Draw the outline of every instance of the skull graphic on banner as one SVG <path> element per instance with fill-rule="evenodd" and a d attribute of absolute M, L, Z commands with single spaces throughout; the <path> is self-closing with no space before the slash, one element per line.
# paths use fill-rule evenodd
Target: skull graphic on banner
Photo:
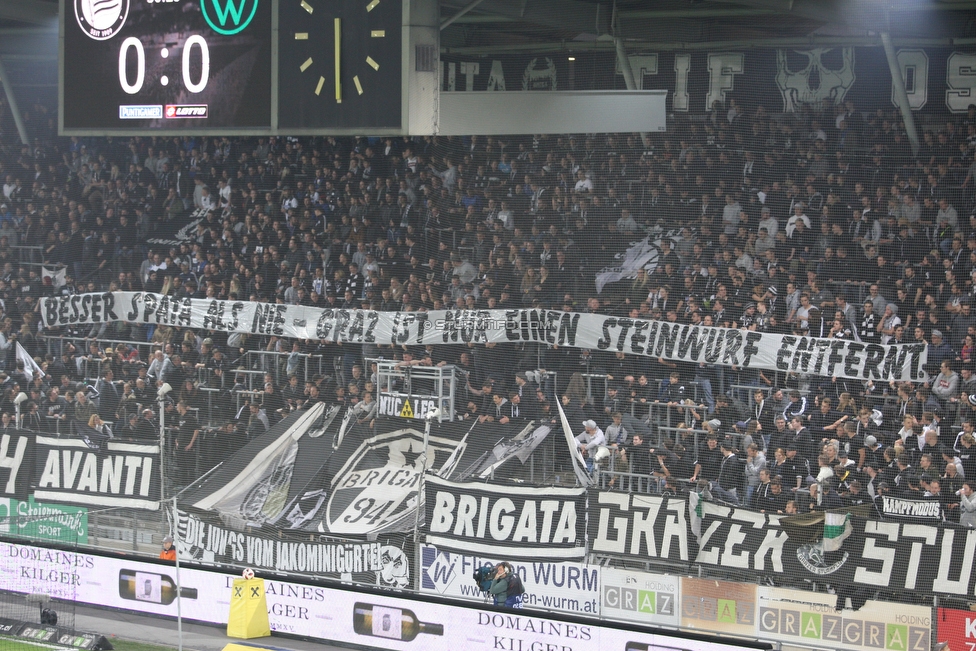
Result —
<path fill-rule="evenodd" d="M 855 82 L 854 59 L 854 47 L 839 48 L 819 48 L 803 51 L 777 50 L 777 69 L 776 82 L 782 94 L 784 105 L 784 112 L 796 112 L 803 104 L 815 104 L 829 98 L 834 105 L 842 103 L 847 93 Z M 806 57 L 806 65 L 798 69 L 791 69 L 790 58 Z M 840 54 L 840 67 L 833 60 Z"/>

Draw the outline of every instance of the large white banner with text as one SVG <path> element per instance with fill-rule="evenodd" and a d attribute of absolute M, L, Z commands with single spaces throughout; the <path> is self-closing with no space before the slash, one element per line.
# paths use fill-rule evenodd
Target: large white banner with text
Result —
<path fill-rule="evenodd" d="M 294 305 L 181 298 L 141 292 L 116 292 L 44 298 L 39 306 L 44 327 L 53 327 L 122 321 L 337 342 L 406 345 L 531 342 L 624 353 L 694 363 L 795 372 L 854 379 L 918 381 L 924 379 L 927 350 L 925 344 L 879 345 L 846 340 L 808 337 L 600 315 L 536 309 L 498 310 L 449 310 L 425 312 L 385 312 L 323 308 Z"/>

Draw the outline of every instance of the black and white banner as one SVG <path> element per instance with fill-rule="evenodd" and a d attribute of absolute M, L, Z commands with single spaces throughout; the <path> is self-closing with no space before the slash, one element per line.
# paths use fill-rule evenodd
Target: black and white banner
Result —
<path fill-rule="evenodd" d="M 160 450 L 158 445 L 137 444 L 109 441 L 99 449 L 93 449 L 84 439 L 58 438 L 36 436 L 36 466 L 34 498 L 39 501 L 77 504 L 86 506 L 121 507 L 158 511 L 160 495 Z"/>
<path fill-rule="evenodd" d="M 919 521 L 940 522 L 944 519 L 942 505 L 938 499 L 908 499 L 899 497 L 883 496 L 878 502 L 882 513 L 886 518 Z"/>
<path fill-rule="evenodd" d="M 313 308 L 295 305 L 172 298 L 163 295 L 137 292 L 118 292 L 43 298 L 40 312 L 46 327 L 120 321 L 339 342 L 405 345 L 535 342 L 715 365 L 806 373 L 834 377 L 880 381 L 925 379 L 922 368 L 928 359 L 925 344 L 883 346 L 852 341 L 763 333 L 734 329 L 694 326 L 657 321 L 547 310 L 493 310 L 412 312 L 408 313 Z"/>
<path fill-rule="evenodd" d="M 693 560 L 695 552 L 695 539 L 691 532 L 688 516 L 688 500 L 662 496 L 633 494 L 618 492 L 595 492 L 590 494 L 590 509 L 588 515 L 588 537 L 591 551 L 598 554 L 623 555 L 633 560 L 648 561 L 663 561 L 688 564 Z"/>
<path fill-rule="evenodd" d="M 705 504 L 700 547 L 696 563 L 718 568 L 756 573 L 760 575 L 786 575 L 793 579 L 892 591 L 928 594 L 933 593 L 971 599 L 975 596 L 976 575 L 973 560 L 976 555 L 976 530 L 953 526 L 852 518 L 852 534 L 846 538 L 838 551 L 824 552 L 821 540 L 802 544 L 790 538 L 780 523 L 784 516 L 763 514 L 752 510 Z"/>
<path fill-rule="evenodd" d="M 614 264 L 603 269 L 596 274 L 595 285 L 597 293 L 602 293 L 607 284 L 614 283 L 624 279 L 633 279 L 641 268 L 646 270 L 649 275 L 653 273 L 657 267 L 660 254 L 661 239 L 652 240 L 650 235 L 643 239 L 631 242 L 627 248 L 613 254 Z M 669 232 L 668 238 L 680 241 L 681 237 Z"/>
<path fill-rule="evenodd" d="M 302 540 L 275 539 L 246 532 L 233 530 L 201 519 L 191 514 L 179 512 L 179 551 L 181 560 L 220 565 L 251 567 L 256 570 L 330 577 L 368 584 L 396 588 L 406 588 L 410 580 L 409 554 L 412 546 L 404 535 L 394 535 L 371 541 L 340 541 L 319 536 Z"/>
<path fill-rule="evenodd" d="M 653 46 L 627 55 L 638 89 L 667 90 L 668 111 L 704 114 L 718 101 L 726 106 L 730 97 L 749 115 L 757 105 L 773 112 L 797 113 L 807 106 L 838 105 L 850 99 L 860 112 L 890 111 L 898 106 L 885 50 L 876 46 L 850 46 L 722 49 L 715 51 L 662 50 L 655 52 Z M 480 56 L 450 53 L 441 56 L 442 92 L 491 91 L 622 90 L 627 88 L 619 61 L 612 50 L 608 52 L 576 52 L 569 62 L 566 56 L 542 53 Z M 976 56 L 970 48 L 912 47 L 898 48 L 895 55 L 904 79 L 909 106 L 915 112 L 964 114 L 976 91 L 976 81 L 966 72 L 976 65 Z"/>
<path fill-rule="evenodd" d="M 0 496 L 27 501 L 32 476 L 35 438 L 33 433 L 28 431 L 10 430 L 0 436 Z"/>
<path fill-rule="evenodd" d="M 439 548 L 495 557 L 559 560 L 584 558 L 586 550 L 584 542 L 586 497 L 585 489 L 549 487 L 542 491 L 537 487 L 450 482 L 436 477 L 428 477 L 424 485 L 427 531 L 426 542 Z"/>

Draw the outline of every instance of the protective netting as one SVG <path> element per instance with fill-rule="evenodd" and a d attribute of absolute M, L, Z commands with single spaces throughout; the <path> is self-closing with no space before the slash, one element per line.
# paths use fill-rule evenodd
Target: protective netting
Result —
<path fill-rule="evenodd" d="M 55 450 L 71 437 L 152 447 L 162 480 L 143 497 L 153 503 L 199 480 L 243 472 L 252 459 L 229 460 L 302 409 L 325 401 L 349 421 L 340 434 L 291 446 L 267 463 L 234 513 L 186 509 L 169 521 L 157 511 L 128 510 L 79 513 L 39 513 L 55 523 L 9 522 L 11 566 L 0 615 L 39 623 L 38 581 L 37 540 L 84 560 L 83 545 L 158 555 L 164 535 L 176 534 L 195 563 L 305 574 L 399 589 L 420 582 L 406 490 L 393 502 L 381 473 L 414 472 L 423 429 L 418 402 L 442 395 L 405 368 L 454 366 L 453 419 L 486 427 L 450 479 L 548 486 L 593 482 L 604 492 L 656 493 L 705 505 L 694 523 L 715 526 L 713 542 L 745 521 L 826 510 L 858 511 L 847 549 L 873 549 L 877 526 L 909 531 L 922 515 L 949 558 L 956 524 L 973 526 L 976 501 L 964 480 L 976 477 L 973 430 L 976 240 L 972 48 L 895 37 L 890 54 L 873 36 L 809 37 L 813 28 L 762 13 L 701 17 L 682 2 L 686 16 L 641 16 L 623 2 L 611 25 L 600 4 L 543 17 L 529 0 L 518 19 L 544 24 L 488 34 L 491 1 L 442 32 L 440 92 L 666 89 L 665 133 L 608 133 L 598 114 L 585 133 L 411 138 L 59 138 L 42 118 L 29 121 L 36 145 L 19 146 L 8 110 L 0 118 L 4 204 L 0 208 L 0 298 L 4 360 L 3 424 L 17 414 Z M 120 321 L 39 329 L 37 299 L 109 290 L 399 314 L 431 310 L 537 309 L 606 315 L 605 345 L 588 351 L 551 342 L 456 345 L 399 346 L 395 340 L 353 344 L 287 338 L 256 319 L 247 334 L 224 332 L 236 313 L 215 310 L 211 329 Z M 912 382 L 805 372 L 800 354 L 775 370 L 637 354 L 616 339 L 637 323 L 725 326 L 734 330 L 828 340 L 816 354 L 828 355 L 832 344 L 925 346 L 928 363 Z M 153 602 L 164 614 L 180 595 L 170 568 L 132 570 L 119 560 L 105 586 L 125 602 Z M 383 538 L 351 541 L 340 536 L 350 523 L 387 525 L 394 515 L 400 528 L 383 530 Z M 892 600 L 923 584 L 908 576 L 903 582 L 856 584 Z M 61 625 L 68 622 L 73 587 L 58 581 L 49 591 Z M 297 450 L 319 446 L 356 461 L 331 469 Z M 835 563 L 809 547 L 797 562 L 818 578 Z M 679 562 L 719 577 L 728 567 L 691 556 Z M 330 511 L 335 476 L 345 477 L 349 493 Z M 928 548 L 917 564 L 930 579 L 937 562 Z M 437 549 L 418 549 L 427 569 L 436 565 Z M 919 590 L 919 599 L 936 594 L 937 577 Z M 532 421 L 551 427 L 548 435 L 533 428 L 514 439 Z M 902 72 L 904 89 L 892 81 L 891 66 Z M 652 558 L 672 571 L 678 560 Z M 383 386 L 382 363 L 394 367 Z M 442 441 L 441 464 L 453 449 Z M 951 596 L 972 595 L 968 583 Z"/>
<path fill-rule="evenodd" d="M 26 501 L 5 498 L 0 505 L 0 529 L 4 538 L 0 553 L 3 560 L 3 570 L 0 576 L 0 618 L 2 622 L 4 637 L 0 637 L 0 648 L 9 643 L 16 650 L 24 646 L 12 636 L 46 642 L 59 643 L 61 636 L 74 636 L 77 591 L 81 580 L 78 569 L 86 566 L 84 545 L 88 542 L 89 516 L 87 508 L 60 504 L 47 504 L 35 501 L 32 496 Z"/>

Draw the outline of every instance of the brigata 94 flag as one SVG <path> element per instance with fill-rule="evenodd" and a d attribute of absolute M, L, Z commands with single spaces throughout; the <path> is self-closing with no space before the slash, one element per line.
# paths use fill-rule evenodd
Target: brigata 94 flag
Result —
<path fill-rule="evenodd" d="M 323 341 L 406 345 L 533 342 L 714 365 L 805 373 L 842 378 L 881 381 L 918 381 L 926 378 L 927 347 L 923 344 L 881 345 L 844 340 L 776 334 L 621 317 L 537 309 L 499 310 L 448 310 L 410 313 L 350 310 L 252 302 L 181 298 L 142 292 L 113 292 L 44 298 L 39 308 L 45 327 L 118 322 L 156 324 Z"/>

